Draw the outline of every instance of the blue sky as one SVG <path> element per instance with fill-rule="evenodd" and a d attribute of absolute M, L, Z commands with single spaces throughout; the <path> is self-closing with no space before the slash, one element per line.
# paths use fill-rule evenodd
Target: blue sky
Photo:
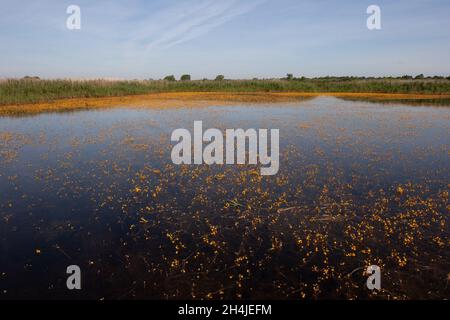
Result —
<path fill-rule="evenodd" d="M 210 78 L 223 73 L 227 78 L 280 77 L 291 72 L 298 76 L 350 75 L 375 76 L 413 74 L 450 75 L 450 1 L 446 0 L 204 0 L 130 0 L 123 1 L 63 0 L 0 0 L 0 77 L 21 77 L 27 75 L 37 75 L 44 78 L 160 78 L 170 74 L 191 74 L 195 79 Z M 367 7 L 372 4 L 380 5 L 382 12 L 382 30 L 371 31 L 366 28 Z M 81 7 L 82 30 L 73 31 L 66 28 L 67 8 L 71 3 Z"/>

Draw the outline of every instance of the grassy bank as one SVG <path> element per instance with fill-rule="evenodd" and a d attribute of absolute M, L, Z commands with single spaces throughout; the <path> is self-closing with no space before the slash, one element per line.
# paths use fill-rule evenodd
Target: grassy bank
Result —
<path fill-rule="evenodd" d="M 0 116 L 23 116 L 49 112 L 62 112 L 91 109 L 122 107 L 167 109 L 165 108 L 195 108 L 214 105 L 219 106 L 234 105 L 242 103 L 246 104 L 265 103 L 271 104 L 296 102 L 309 100 L 321 96 L 327 96 L 354 101 L 362 101 L 382 103 L 406 103 L 410 105 L 437 105 L 450 106 L 450 95 L 437 94 L 397 94 L 375 93 L 327 92 L 257 92 L 166 92 L 162 93 L 152 93 L 141 95 L 128 95 L 124 96 L 59 99 L 52 101 L 33 103 L 0 105 Z"/>
<path fill-rule="evenodd" d="M 446 95 L 450 94 L 450 79 L 433 80 L 367 79 L 345 78 L 322 78 L 320 79 L 269 80 L 233 80 L 213 81 L 209 80 L 197 81 L 108 81 L 100 80 L 82 81 L 60 80 L 31 80 L 27 79 L 15 80 L 6 80 L 0 81 L 0 105 L 39 103 L 48 102 L 70 98 L 85 98 L 116 97 L 134 95 L 140 95 L 153 93 L 188 92 L 223 92 L 227 93 L 248 92 L 299 92 L 310 93 L 329 92 L 407 94 L 423 94 Z"/>

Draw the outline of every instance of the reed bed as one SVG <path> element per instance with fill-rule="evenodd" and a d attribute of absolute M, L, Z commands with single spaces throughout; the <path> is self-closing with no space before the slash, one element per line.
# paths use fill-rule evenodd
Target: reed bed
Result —
<path fill-rule="evenodd" d="M 27 79 L 7 79 L 0 82 L 0 105 L 39 103 L 71 98 L 116 97 L 132 95 L 139 95 L 152 93 L 189 92 L 225 92 L 230 93 L 245 92 L 290 92 L 317 93 L 330 92 L 404 94 L 423 94 L 446 95 L 450 94 L 450 80 L 445 79 L 437 80 L 404 80 L 384 78 L 379 79 L 341 78 L 320 78 L 316 79 L 274 80 L 229 80 L 215 81 L 211 80 L 191 81 L 139 80 L 126 81 L 88 80 L 83 81 L 77 80 L 49 80 Z"/>

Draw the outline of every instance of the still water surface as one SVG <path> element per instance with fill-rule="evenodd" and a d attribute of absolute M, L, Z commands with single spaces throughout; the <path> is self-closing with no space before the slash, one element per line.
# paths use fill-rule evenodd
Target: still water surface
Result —
<path fill-rule="evenodd" d="M 450 108 L 352 102 L 324 97 L 296 103 L 211 106 L 192 108 L 123 108 L 0 118 L 0 298 L 104 298 L 108 299 L 275 298 L 279 299 L 328 298 L 450 298 L 449 186 L 450 180 Z M 179 127 L 193 130 L 194 120 L 202 120 L 204 128 L 255 128 L 280 129 L 280 172 L 275 176 L 261 176 L 257 166 L 174 166 L 171 161 L 171 132 Z M 376 295 L 367 290 L 362 269 L 373 264 L 380 265 L 383 273 L 383 290 Z M 66 290 L 66 267 L 74 264 L 82 267 L 82 291 L 74 292 Z"/>

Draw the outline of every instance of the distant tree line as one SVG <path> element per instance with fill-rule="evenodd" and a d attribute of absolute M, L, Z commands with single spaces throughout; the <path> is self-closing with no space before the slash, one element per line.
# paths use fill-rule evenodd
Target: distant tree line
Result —
<path fill-rule="evenodd" d="M 286 77 L 280 78 L 274 78 L 264 79 L 252 78 L 253 81 L 264 80 L 275 80 L 298 81 L 320 80 L 327 81 L 338 81 L 343 82 L 347 81 L 364 80 L 450 80 L 450 76 L 425 76 L 424 74 L 420 74 L 415 76 L 410 75 L 396 76 L 372 77 L 344 76 L 333 76 L 311 77 L 311 78 L 303 76 L 299 77 L 295 77 L 292 73 L 288 73 Z M 180 81 L 191 81 L 192 79 L 190 74 L 184 74 L 180 76 Z M 164 76 L 163 80 L 173 82 L 178 81 L 174 75 L 169 75 L 165 77 Z M 37 76 L 26 76 L 21 79 L 26 80 L 42 80 Z M 222 81 L 226 80 L 224 75 L 217 75 L 213 81 Z M 205 78 L 201 81 L 209 81 L 209 79 Z M 150 81 L 155 81 L 152 79 L 147 79 Z M 139 81 L 137 78 L 133 81 Z M 239 79 L 234 81 L 240 81 Z"/>
<path fill-rule="evenodd" d="M 187 74 L 185 74 L 180 77 L 180 81 L 191 81 L 191 75 Z M 164 76 L 163 80 L 168 81 L 176 81 L 176 79 L 174 75 L 169 75 L 165 77 Z M 217 75 L 215 79 L 215 81 L 221 81 L 225 80 L 225 76 L 223 75 Z M 208 79 L 206 78 L 204 78 L 203 81 L 208 81 Z"/>
<path fill-rule="evenodd" d="M 299 77 L 295 77 L 292 73 L 288 73 L 286 77 L 280 78 L 261 79 L 255 78 L 251 79 L 254 81 L 263 80 L 275 80 L 298 81 L 320 80 L 329 81 L 339 81 L 343 82 L 347 81 L 364 80 L 450 80 L 450 76 L 425 76 L 424 74 L 420 74 L 415 76 L 410 75 L 396 76 L 373 77 L 355 76 L 333 76 L 311 77 L 311 78 L 303 76 Z M 191 75 L 185 74 L 180 77 L 179 81 L 191 81 Z M 177 81 L 174 75 L 168 75 L 162 80 L 169 81 Z M 223 75 L 217 75 L 213 81 L 225 81 L 225 76 Z M 201 81 L 209 81 L 206 77 Z"/>
<path fill-rule="evenodd" d="M 330 76 L 314 77 L 310 78 L 302 76 L 303 77 L 295 77 L 293 74 L 289 73 L 283 78 L 281 80 L 293 81 L 320 80 L 343 81 L 366 80 L 426 80 L 424 79 L 431 80 L 450 80 L 450 76 L 424 76 L 424 74 L 420 74 L 415 76 L 410 75 L 396 76 L 398 77 L 390 76 L 379 77 L 349 76 Z"/>

